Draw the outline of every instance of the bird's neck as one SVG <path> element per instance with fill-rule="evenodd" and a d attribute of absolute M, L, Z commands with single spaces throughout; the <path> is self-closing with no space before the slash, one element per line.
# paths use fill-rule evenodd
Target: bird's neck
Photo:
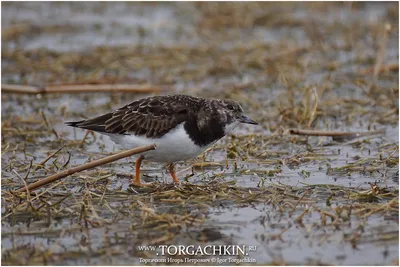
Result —
<path fill-rule="evenodd" d="M 207 146 L 220 139 L 225 135 L 225 126 L 220 123 L 214 118 L 210 118 L 207 124 L 203 128 L 199 128 L 195 120 L 190 120 L 185 122 L 184 127 L 188 133 L 191 139 L 196 145 L 201 146 Z"/>

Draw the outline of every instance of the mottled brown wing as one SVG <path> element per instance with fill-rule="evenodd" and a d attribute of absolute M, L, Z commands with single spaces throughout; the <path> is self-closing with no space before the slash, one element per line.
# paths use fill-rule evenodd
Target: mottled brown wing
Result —
<path fill-rule="evenodd" d="M 111 133 L 132 133 L 136 135 L 152 138 L 160 137 L 181 123 L 190 119 L 193 117 L 196 111 L 196 103 L 193 102 L 186 98 L 181 99 L 181 96 L 172 96 L 168 97 L 152 97 L 136 101 L 121 108 L 112 113 L 112 117 L 105 122 L 105 131 Z"/>

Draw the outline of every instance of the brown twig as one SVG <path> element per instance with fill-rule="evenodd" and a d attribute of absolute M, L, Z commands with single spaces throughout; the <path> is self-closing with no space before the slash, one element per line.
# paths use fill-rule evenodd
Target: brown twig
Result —
<path fill-rule="evenodd" d="M 303 194 L 296 203 L 293 207 L 290 213 L 289 212 L 289 217 L 291 217 L 296 209 L 296 208 L 298 205 L 303 199 L 308 192 L 307 191 L 303 193 Z"/>
<path fill-rule="evenodd" d="M 276 61 L 281 58 L 284 57 L 284 58 L 291 57 L 299 56 L 299 55 L 304 53 L 308 51 L 311 48 L 307 47 L 294 47 L 296 48 L 289 49 L 285 51 L 279 52 L 280 53 L 268 57 L 264 60 L 268 62 L 272 61 Z"/>
<path fill-rule="evenodd" d="M 91 130 L 87 130 L 85 135 L 81 141 L 79 147 L 83 148 L 84 144 L 86 139 L 90 132 L 91 133 L 93 132 Z"/>
<path fill-rule="evenodd" d="M 40 168 L 45 166 L 45 163 L 49 160 L 59 152 L 65 147 L 65 145 L 61 147 L 61 148 L 54 152 L 52 154 L 47 157 L 35 167 L 34 171 L 35 171 Z"/>
<path fill-rule="evenodd" d="M 41 88 L 32 86 L 19 85 L 9 84 L 2 84 L 2 89 L 0 90 L 4 93 L 19 93 L 36 94 L 59 93 L 67 93 L 108 92 L 132 92 L 141 93 L 160 92 L 165 90 L 161 87 L 149 85 L 125 84 L 85 84 L 63 85 L 49 85 Z"/>
<path fill-rule="evenodd" d="M 379 49 L 377 54 L 376 61 L 373 74 L 374 78 L 376 78 L 380 72 L 380 70 L 382 66 L 383 60 L 386 50 L 386 48 L 388 40 L 388 34 L 391 29 L 391 25 L 387 23 L 384 26 L 383 32 L 383 36 L 381 38 L 381 42 L 379 46 Z"/>
<path fill-rule="evenodd" d="M 13 93 L 23 93 L 34 94 L 41 93 L 41 89 L 37 87 L 31 86 L 22 85 L 6 84 L 2 84 L 1 92 L 4 93 L 8 93 L 6 92 Z"/>
<path fill-rule="evenodd" d="M 381 134 L 385 133 L 385 130 L 381 130 L 365 132 L 345 132 L 325 131 L 315 130 L 295 129 L 290 129 L 289 132 L 291 134 L 297 135 L 318 136 L 342 137 L 344 137 L 353 138 L 372 135 L 377 134 Z"/>
<path fill-rule="evenodd" d="M 96 167 L 97 166 L 102 165 L 127 157 L 150 150 L 154 150 L 156 147 L 155 143 L 152 145 L 142 146 L 129 150 L 118 153 L 113 155 L 77 166 L 55 174 L 43 179 L 28 185 L 27 187 L 22 187 L 15 192 L 23 192 L 27 190 L 32 191 L 38 188 L 65 177 L 77 172 Z"/>
<path fill-rule="evenodd" d="M 396 63 L 394 64 L 383 65 L 378 68 L 374 66 L 374 67 L 369 68 L 360 70 L 359 73 L 360 74 L 368 74 L 373 73 L 377 71 L 377 73 L 387 72 L 392 71 L 398 71 L 399 69 L 399 64 Z"/>

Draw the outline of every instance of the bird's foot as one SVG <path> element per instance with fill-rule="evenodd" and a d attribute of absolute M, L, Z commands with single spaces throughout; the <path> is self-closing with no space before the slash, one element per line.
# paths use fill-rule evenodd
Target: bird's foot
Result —
<path fill-rule="evenodd" d="M 131 174 L 131 178 L 129 186 L 138 187 L 154 187 L 155 183 L 154 182 L 148 183 L 143 183 L 139 180 L 141 179 L 136 179 L 136 177 L 132 175 Z"/>
<path fill-rule="evenodd" d="M 175 185 L 179 185 L 180 183 L 179 179 L 178 179 L 174 170 L 174 164 L 170 164 L 168 167 L 170 173 L 173 179 Z"/>

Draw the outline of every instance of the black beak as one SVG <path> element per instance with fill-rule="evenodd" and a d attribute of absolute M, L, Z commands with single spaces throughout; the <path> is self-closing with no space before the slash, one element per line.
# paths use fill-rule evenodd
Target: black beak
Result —
<path fill-rule="evenodd" d="M 242 115 L 241 119 L 240 117 L 238 121 L 242 123 L 251 124 L 258 125 L 259 123 L 251 119 L 244 115 Z"/>

